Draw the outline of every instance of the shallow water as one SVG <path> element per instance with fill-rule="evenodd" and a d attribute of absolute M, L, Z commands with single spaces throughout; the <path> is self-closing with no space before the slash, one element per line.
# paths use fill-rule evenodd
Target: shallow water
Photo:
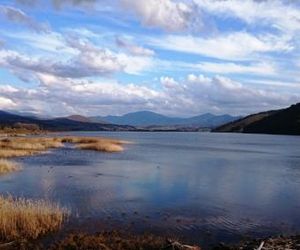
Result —
<path fill-rule="evenodd" d="M 24 167 L 23 171 L 0 177 L 0 192 L 32 198 L 45 198 L 56 201 L 70 208 L 74 216 L 68 226 L 99 230 L 99 226 L 106 229 L 118 227 L 140 232 L 145 231 L 177 236 L 194 243 L 199 243 L 206 246 L 219 241 L 232 242 L 240 240 L 241 236 L 262 237 L 270 234 L 293 233 L 300 233 L 300 137 L 290 136 L 199 133 L 178 133 L 112 132 L 66 133 L 80 135 L 98 135 L 118 138 L 135 142 L 125 146 L 125 152 L 112 154 L 66 148 L 53 150 L 49 153 L 37 156 L 18 158 Z"/>

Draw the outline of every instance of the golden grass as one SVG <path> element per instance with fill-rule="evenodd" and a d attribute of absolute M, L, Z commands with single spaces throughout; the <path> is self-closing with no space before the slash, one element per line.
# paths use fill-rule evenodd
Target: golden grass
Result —
<path fill-rule="evenodd" d="M 124 151 L 122 145 L 129 142 L 113 139 L 104 138 L 98 137 L 75 137 L 69 136 L 71 137 L 64 137 L 62 138 L 62 142 L 73 143 L 77 144 L 76 147 L 77 148 L 85 150 L 91 150 L 105 152 L 111 152 L 111 153 Z"/>
<path fill-rule="evenodd" d="M 19 157 L 23 156 L 32 155 L 38 153 L 37 151 L 27 150 L 23 150 L 7 149 L 2 149 L 1 147 L 0 152 L 0 158 L 6 158 Z"/>
<path fill-rule="evenodd" d="M 42 153 L 46 151 L 50 148 L 54 148 L 63 147 L 63 144 L 59 139 L 55 138 L 50 138 L 34 137 L 36 138 L 26 137 L 22 138 L 18 137 L 10 137 L 12 138 L 8 138 L 0 140 L 0 158 L 7 158 L 25 156 L 37 154 Z"/>
<path fill-rule="evenodd" d="M 97 143 L 80 144 L 76 146 L 77 148 L 85 150 L 90 150 L 106 152 L 111 152 L 111 153 L 115 152 L 119 152 L 123 151 L 123 147 L 122 146 L 118 144 L 108 143 L 101 143 L 95 142 Z"/>
<path fill-rule="evenodd" d="M 36 151 L 40 150 L 44 150 L 50 148 L 55 148 L 63 146 L 63 145 L 59 139 L 55 138 L 48 138 L 34 137 L 36 138 L 25 137 L 21 138 L 18 137 L 14 138 L 4 139 L 0 141 L 0 147 L 3 147 L 18 150 L 36 150 Z"/>
<path fill-rule="evenodd" d="M 6 174 L 12 172 L 17 171 L 21 169 L 20 165 L 14 162 L 5 160 L 4 159 L 0 159 L 0 175 Z"/>
<path fill-rule="evenodd" d="M 103 138 L 99 137 L 82 137 L 68 136 L 66 137 L 13 137 L 7 138 L 0 140 L 0 158 L 7 158 L 16 157 L 27 156 L 44 153 L 49 149 L 63 147 L 64 143 L 68 143 L 77 144 L 76 148 L 81 149 L 88 150 L 92 150 L 106 152 L 118 152 L 123 151 L 122 145 L 129 142 L 119 140 Z"/>
<path fill-rule="evenodd" d="M 53 203 L 43 200 L 33 200 L 21 198 L 4 197 L 0 195 L 0 238 L 3 240 L 32 239 L 35 239 L 50 232 L 58 231 L 61 228 L 62 224 L 69 215 L 69 211 L 66 209 L 61 207 L 57 204 Z"/>

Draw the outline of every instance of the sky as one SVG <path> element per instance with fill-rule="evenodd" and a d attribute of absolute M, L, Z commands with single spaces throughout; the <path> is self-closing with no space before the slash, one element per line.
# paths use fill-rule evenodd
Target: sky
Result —
<path fill-rule="evenodd" d="M 130 0 L 0 0 L 0 110 L 27 112 L 43 116 L 63 116 L 78 114 L 89 116 L 100 115 L 119 115 L 134 111 L 147 110 L 161 113 L 166 115 L 186 117 L 209 112 L 215 114 L 245 115 L 256 112 L 285 107 L 300 101 L 300 0 Z"/>

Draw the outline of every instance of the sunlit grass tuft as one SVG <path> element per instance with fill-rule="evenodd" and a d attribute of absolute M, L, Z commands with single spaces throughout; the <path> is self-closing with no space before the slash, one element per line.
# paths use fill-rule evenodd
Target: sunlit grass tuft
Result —
<path fill-rule="evenodd" d="M 9 158 L 14 157 L 27 156 L 42 153 L 46 151 L 51 148 L 54 148 L 63 147 L 63 144 L 59 139 L 55 138 L 36 138 L 26 137 L 22 138 L 18 137 L 10 137 L 12 138 L 8 138 L 0 140 L 0 158 Z"/>
<path fill-rule="evenodd" d="M 85 150 L 92 150 L 96 151 L 109 152 L 113 153 L 115 152 L 119 152 L 123 151 L 123 147 L 121 145 L 112 143 L 104 142 L 101 143 L 97 142 L 96 143 L 80 144 L 76 146 L 77 148 Z"/>
<path fill-rule="evenodd" d="M 20 157 L 24 156 L 33 155 L 39 152 L 36 151 L 28 150 L 18 150 L 12 149 L 0 148 L 0 158 L 5 158 Z"/>
<path fill-rule="evenodd" d="M 62 224 L 69 215 L 69 211 L 65 208 L 61 207 L 57 204 L 48 201 L 42 200 L 32 200 L 28 199 L 20 198 L 5 197 L 0 195 L 0 238 L 3 240 L 32 239 L 35 239 L 50 232 L 55 232 L 61 228 Z"/>
<path fill-rule="evenodd" d="M 123 149 L 122 145 L 129 142 L 113 139 L 104 138 L 98 137 L 64 137 L 63 139 L 62 137 L 62 142 L 74 143 L 77 144 L 76 147 L 77 148 L 85 150 L 91 150 L 105 152 L 111 152 L 111 153 L 115 152 L 119 152 L 123 151 Z"/>
<path fill-rule="evenodd" d="M 6 174 L 12 172 L 17 171 L 21 169 L 21 166 L 18 164 L 14 162 L 2 159 L 0 159 L 0 175 Z"/>

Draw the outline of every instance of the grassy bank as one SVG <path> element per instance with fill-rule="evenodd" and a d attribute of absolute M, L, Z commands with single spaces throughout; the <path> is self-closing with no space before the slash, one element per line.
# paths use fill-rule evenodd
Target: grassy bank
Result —
<path fill-rule="evenodd" d="M 45 134 L 46 132 L 47 131 L 42 130 L 35 124 L 21 123 L 19 122 L 12 126 L 1 126 L 0 129 L 0 136 L 4 136 L 8 137 L 11 136 L 19 136 L 34 135 Z"/>
<path fill-rule="evenodd" d="M 0 235 L 1 241 L 7 241 L 23 239 L 35 239 L 50 232 L 58 231 L 61 228 L 62 224 L 67 217 L 69 213 L 67 209 L 61 207 L 57 204 L 42 200 L 34 200 L 19 198 L 8 197 L 0 196 Z"/>

